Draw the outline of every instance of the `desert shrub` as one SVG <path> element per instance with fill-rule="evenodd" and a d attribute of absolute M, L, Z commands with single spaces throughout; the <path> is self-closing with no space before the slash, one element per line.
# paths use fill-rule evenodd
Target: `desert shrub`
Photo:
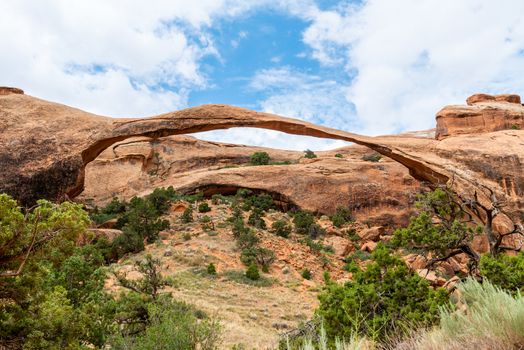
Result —
<path fill-rule="evenodd" d="M 202 192 L 198 192 L 190 195 L 181 196 L 183 197 L 181 198 L 190 203 L 194 203 L 202 201 L 204 198 L 204 193 Z"/>
<path fill-rule="evenodd" d="M 382 157 L 383 156 L 378 153 L 373 153 L 365 155 L 362 158 L 362 160 L 367 161 L 374 162 L 378 162 Z"/>
<path fill-rule="evenodd" d="M 317 155 L 312 151 L 308 149 L 304 151 L 304 157 L 310 159 L 317 158 Z"/>
<path fill-rule="evenodd" d="M 461 206 L 456 203 L 452 197 L 452 193 L 445 189 L 437 188 L 436 190 L 419 196 L 415 205 L 421 210 L 419 214 L 411 218 L 408 227 L 396 230 L 391 242 L 395 246 L 420 251 L 425 254 L 431 253 L 433 257 L 428 266 L 435 262 L 446 259 L 463 252 L 471 261 L 476 263 L 479 257 L 477 253 L 471 248 L 471 242 L 474 236 L 480 229 L 471 227 L 467 219 L 467 215 L 463 210 Z"/>
<path fill-rule="evenodd" d="M 334 215 L 332 215 L 330 219 L 335 227 L 340 227 L 352 220 L 351 214 L 348 208 L 344 207 L 338 207 Z"/>
<path fill-rule="evenodd" d="M 209 275 L 216 275 L 217 273 L 215 265 L 212 263 L 211 263 L 207 266 L 206 270 Z"/>
<path fill-rule="evenodd" d="M 262 229 L 266 229 L 266 224 L 263 218 L 264 212 L 260 209 L 256 207 L 251 211 L 250 217 L 249 215 L 248 220 L 248 224 L 257 228 Z"/>
<path fill-rule="evenodd" d="M 481 256 L 479 267 L 481 275 L 486 278 L 492 283 L 503 289 L 514 293 L 518 291 L 524 291 L 524 253 L 520 252 L 517 256 L 512 256 L 501 254 L 495 257 L 488 255 Z"/>
<path fill-rule="evenodd" d="M 275 255 L 273 251 L 267 248 L 257 247 L 253 246 L 242 250 L 241 256 L 241 260 L 247 267 L 253 264 L 257 264 L 263 268 L 265 267 L 268 268 L 273 263 L 275 259 Z"/>
<path fill-rule="evenodd" d="M 322 236 L 326 234 L 326 230 L 319 225 L 315 223 L 313 223 L 313 224 L 309 226 L 308 233 L 309 238 L 313 239 L 317 239 L 317 238 Z"/>
<path fill-rule="evenodd" d="M 100 208 L 96 207 L 89 215 L 92 221 L 98 224 L 101 224 L 111 219 L 115 218 L 120 214 L 124 213 L 126 209 L 126 202 L 121 202 L 117 197 L 113 197 L 110 203 L 107 204 L 105 208 Z"/>
<path fill-rule="evenodd" d="M 239 234 L 236 238 L 236 243 L 238 248 L 242 250 L 256 246 L 259 240 L 255 233 L 250 229 L 248 229 Z"/>
<path fill-rule="evenodd" d="M 198 212 L 203 213 L 211 211 L 211 209 L 208 204 L 209 203 L 204 202 L 202 203 L 200 203 L 198 207 Z"/>
<path fill-rule="evenodd" d="M 273 232 L 278 236 L 285 238 L 288 238 L 291 233 L 292 229 L 290 225 L 284 220 L 276 220 L 278 221 L 274 221 L 271 227 Z"/>
<path fill-rule="evenodd" d="M 238 217 L 232 222 L 232 232 L 234 237 L 237 238 L 244 234 L 246 234 L 250 231 L 249 227 L 246 227 L 242 218 Z"/>
<path fill-rule="evenodd" d="M 253 280 L 257 280 L 260 279 L 260 276 L 257 265 L 255 264 L 250 264 L 245 273 L 245 276 L 249 279 Z"/>
<path fill-rule="evenodd" d="M 481 284 L 473 279 L 469 279 L 458 285 L 460 296 L 459 302 L 465 311 L 457 311 L 452 307 L 442 308 L 440 315 L 440 326 L 424 332 L 418 332 L 412 339 L 405 341 L 398 349 L 463 349 L 467 350 L 486 349 L 518 349 L 524 347 L 524 298 L 519 294 L 513 295 L 499 288 L 486 280 Z"/>
<path fill-rule="evenodd" d="M 181 216 L 181 221 L 184 223 L 188 223 L 193 222 L 193 210 L 190 206 L 186 208 Z"/>
<path fill-rule="evenodd" d="M 372 255 L 374 261 L 368 264 L 365 270 L 359 269 L 353 273 L 353 280 L 342 285 L 331 283 L 327 285 L 325 291 L 319 295 L 320 305 L 316 313 L 323 318 L 327 334 L 330 339 L 349 339 L 353 333 L 379 340 L 383 340 L 390 336 L 398 336 L 409 329 L 410 325 L 428 326 L 438 321 L 438 308 L 447 301 L 447 293 L 441 289 L 432 289 L 428 282 L 410 270 L 400 258 L 391 254 L 383 245 L 379 245 Z"/>
<path fill-rule="evenodd" d="M 248 209 L 254 208 L 258 209 L 262 211 L 266 211 L 272 208 L 274 208 L 274 204 L 273 199 L 269 194 L 258 194 L 260 195 L 255 195 L 247 197 L 245 200 L 245 210 L 250 210 Z"/>
<path fill-rule="evenodd" d="M 346 233 L 348 237 L 352 242 L 356 242 L 360 240 L 361 240 L 360 236 L 357 234 L 355 229 L 353 228 L 346 230 Z"/>
<path fill-rule="evenodd" d="M 268 165 L 270 161 L 270 157 L 268 153 L 266 152 L 254 152 L 250 157 L 250 164 L 253 165 Z"/>
<path fill-rule="evenodd" d="M 312 277 L 311 271 L 307 268 L 302 270 L 301 275 L 304 279 L 310 280 Z"/>
<path fill-rule="evenodd" d="M 182 303 L 178 303 L 171 301 L 164 301 L 147 305 L 147 313 L 149 320 L 148 327 L 141 333 L 137 336 L 124 336 L 120 335 L 112 339 L 112 348 L 116 350 L 168 350 L 172 349 L 189 350 L 201 349 L 202 350 L 215 350 L 220 343 L 221 339 L 221 328 L 220 323 L 212 319 L 198 319 L 190 307 Z"/>
<path fill-rule="evenodd" d="M 304 234 L 308 234 L 311 226 L 315 223 L 315 217 L 310 212 L 304 211 L 299 211 L 293 215 L 293 223 L 295 227 L 295 231 L 298 233 Z"/>
<path fill-rule="evenodd" d="M 239 188 L 241 189 L 238 189 L 235 196 L 238 198 L 246 198 L 252 195 L 253 192 L 251 190 L 243 188 Z"/>
<path fill-rule="evenodd" d="M 211 198 L 212 204 L 216 205 L 219 204 L 230 204 L 231 200 L 231 199 L 226 196 L 219 194 L 213 194 Z"/>
<path fill-rule="evenodd" d="M 200 218 L 200 222 L 203 223 L 210 223 L 211 221 L 211 217 L 207 216 L 209 215 L 204 215 L 204 216 Z"/>
<path fill-rule="evenodd" d="M 159 214 L 165 214 L 168 210 L 170 206 L 170 203 L 178 200 L 182 197 L 178 193 L 177 194 L 171 185 L 167 188 L 156 188 L 150 195 L 146 196 L 146 200 L 154 207 Z"/>
<path fill-rule="evenodd" d="M 339 158 L 343 158 L 343 155 L 339 153 L 338 153 L 334 155 L 336 156 L 334 157 Z"/>
<path fill-rule="evenodd" d="M 135 197 L 133 197 L 126 208 L 125 212 L 118 220 L 117 225 L 120 227 L 126 228 L 139 234 L 150 243 L 154 242 L 158 237 L 159 232 L 168 228 L 169 228 L 169 221 L 161 219 L 160 217 L 162 213 L 153 203 L 146 199 Z M 159 204 L 161 209 L 163 204 Z M 160 200 L 158 203 L 162 203 Z"/>

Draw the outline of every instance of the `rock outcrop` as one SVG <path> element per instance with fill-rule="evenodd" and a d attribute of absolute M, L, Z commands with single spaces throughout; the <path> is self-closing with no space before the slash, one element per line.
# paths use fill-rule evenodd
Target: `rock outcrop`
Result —
<path fill-rule="evenodd" d="M 436 139 L 441 139 L 452 136 L 483 133 L 504 130 L 519 129 L 524 128 L 524 107 L 521 103 L 520 96 L 510 94 L 493 96 L 484 94 L 471 95 L 467 100 L 467 106 L 446 106 L 437 113 Z"/>
<path fill-rule="evenodd" d="M 391 228 L 406 224 L 412 212 L 412 204 L 421 187 L 420 183 L 412 178 L 405 167 L 385 157 L 378 162 L 364 161 L 363 157 L 374 152 L 364 147 L 356 145 L 326 152 L 316 152 L 318 159 L 303 159 L 304 153 L 203 141 L 187 136 L 180 135 L 156 139 L 143 138 L 127 140 L 111 146 L 86 166 L 85 191 L 77 198 L 82 202 L 98 206 L 106 204 L 114 196 L 127 200 L 136 195 L 142 196 L 158 187 L 173 186 L 178 192 L 191 193 L 202 191 L 208 196 L 216 193 L 231 194 L 240 188 L 247 188 L 260 192 L 269 193 L 285 209 L 296 207 L 323 214 L 333 214 L 338 206 L 350 207 L 356 217 L 371 224 L 385 225 Z M 249 159 L 252 153 L 264 151 L 270 155 L 272 161 L 281 165 L 249 166 Z"/>
<path fill-rule="evenodd" d="M 294 134 L 343 140 L 368 147 L 406 166 L 414 177 L 435 184 L 449 184 L 479 219 L 486 220 L 486 212 L 498 213 L 499 227 L 521 227 L 524 220 L 524 131 L 516 129 L 493 131 L 482 129 L 477 133 L 459 134 L 440 140 L 406 136 L 368 137 L 307 123 L 302 121 L 225 105 L 206 105 L 141 119 L 115 119 L 98 116 L 72 108 L 21 94 L 0 95 L 0 192 L 10 193 L 27 204 L 41 197 L 56 199 L 65 196 L 74 197 L 81 193 L 84 187 L 84 167 L 111 145 L 133 136 L 159 137 L 235 127 L 252 127 L 270 129 Z M 522 106 L 512 103 L 502 102 L 495 105 L 506 118 L 522 111 Z M 480 109 L 485 108 L 480 103 L 470 107 Z"/>

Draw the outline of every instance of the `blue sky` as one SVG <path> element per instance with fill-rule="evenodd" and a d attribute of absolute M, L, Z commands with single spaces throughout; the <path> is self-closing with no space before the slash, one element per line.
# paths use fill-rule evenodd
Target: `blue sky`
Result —
<path fill-rule="evenodd" d="M 5 54 L 0 55 L 0 84 L 23 88 L 28 94 L 74 106 L 97 114 L 121 117 L 152 115 L 206 103 L 225 103 L 301 119 L 345 130 L 374 135 L 433 128 L 435 113 L 446 104 L 463 103 L 466 97 L 476 92 L 499 93 L 520 93 L 524 84 L 524 2 L 515 0 L 490 1 L 486 0 L 370 0 L 366 1 L 334 0 L 158 0 L 132 3 L 122 0 L 38 1 L 21 0 L 0 2 L 0 44 Z M 213 140 L 292 149 L 324 149 L 342 146 L 342 142 L 284 135 L 270 131 L 234 129 L 205 133 L 196 136 Z"/>

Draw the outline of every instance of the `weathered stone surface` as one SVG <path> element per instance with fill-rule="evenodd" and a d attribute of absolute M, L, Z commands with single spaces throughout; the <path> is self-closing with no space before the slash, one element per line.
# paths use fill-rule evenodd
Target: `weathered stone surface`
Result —
<path fill-rule="evenodd" d="M 500 130 L 489 133 L 456 134 L 441 141 L 412 136 L 368 137 L 315 125 L 301 121 L 224 105 L 205 105 L 142 119 L 115 119 L 97 116 L 72 108 L 21 94 L 0 95 L 0 191 L 10 193 L 26 204 L 40 198 L 60 199 L 65 196 L 76 197 L 84 188 L 84 167 L 112 144 L 134 136 L 162 137 L 169 135 L 235 127 L 253 127 L 270 129 L 294 134 L 343 140 L 366 146 L 406 166 L 416 178 L 435 184 L 449 184 L 464 201 L 477 207 L 482 205 L 488 208 L 495 205 L 501 213 L 497 219 L 506 222 L 497 227 L 511 227 L 516 224 L 521 226 L 524 219 L 524 130 Z M 503 115 L 506 122 L 522 121 L 522 106 L 512 103 L 489 101 L 490 106 Z M 466 113 L 480 113 L 479 122 L 484 122 L 480 110 L 489 108 L 481 102 L 473 106 L 463 107 Z M 446 119 L 439 114 L 438 119 Z"/>
<path fill-rule="evenodd" d="M 412 204 L 421 185 L 410 177 L 406 168 L 387 158 L 377 162 L 362 161 L 362 156 L 370 151 L 366 148 L 357 145 L 326 152 L 316 152 L 318 158 L 308 162 L 302 162 L 303 152 L 287 151 L 203 141 L 187 136 L 173 136 L 154 140 L 145 138 L 124 141 L 111 146 L 86 167 L 85 190 L 77 199 L 92 205 L 105 205 L 114 195 L 127 200 L 136 195 L 143 196 L 157 187 L 173 186 L 176 190 L 186 193 L 202 191 L 208 196 L 216 193 L 229 194 L 235 193 L 238 188 L 246 188 L 271 194 L 284 207 L 298 207 L 315 212 L 332 214 L 338 206 L 350 207 L 357 218 L 364 220 L 381 220 L 384 225 L 394 227 L 407 223 L 412 210 Z M 248 166 L 251 154 L 261 151 L 268 152 L 272 160 L 278 162 L 290 161 L 294 164 L 287 165 Z M 338 152 L 343 158 L 334 157 Z M 144 156 L 137 157 L 138 152 Z"/>
<path fill-rule="evenodd" d="M 520 96 L 516 95 L 500 95 L 494 96 L 482 94 L 476 94 L 467 99 L 467 106 L 446 106 L 437 113 L 437 118 L 436 139 L 442 139 L 451 136 L 470 134 L 477 134 L 503 130 L 519 129 L 524 128 L 524 107 L 520 102 Z"/>
<path fill-rule="evenodd" d="M 17 94 L 24 94 L 24 91 L 20 89 L 12 87 L 1 87 L 0 85 L 0 95 Z"/>

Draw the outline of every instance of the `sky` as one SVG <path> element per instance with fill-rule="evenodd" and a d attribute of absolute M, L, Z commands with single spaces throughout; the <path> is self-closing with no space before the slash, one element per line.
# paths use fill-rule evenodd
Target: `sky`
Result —
<path fill-rule="evenodd" d="M 118 0 L 18 0 L 0 2 L 0 85 L 20 87 L 29 95 L 66 104 L 97 114 L 118 117 L 136 117 L 153 115 L 207 103 L 229 104 L 300 119 L 335 128 L 368 135 L 390 134 L 435 127 L 435 112 L 447 104 L 463 104 L 472 93 L 524 93 L 524 0 L 351 0 L 158 0 L 140 1 Z M 343 146 L 344 142 L 286 135 L 272 131 L 240 128 L 202 133 L 196 137 L 210 140 L 297 150 L 311 149 L 320 150 Z"/>

